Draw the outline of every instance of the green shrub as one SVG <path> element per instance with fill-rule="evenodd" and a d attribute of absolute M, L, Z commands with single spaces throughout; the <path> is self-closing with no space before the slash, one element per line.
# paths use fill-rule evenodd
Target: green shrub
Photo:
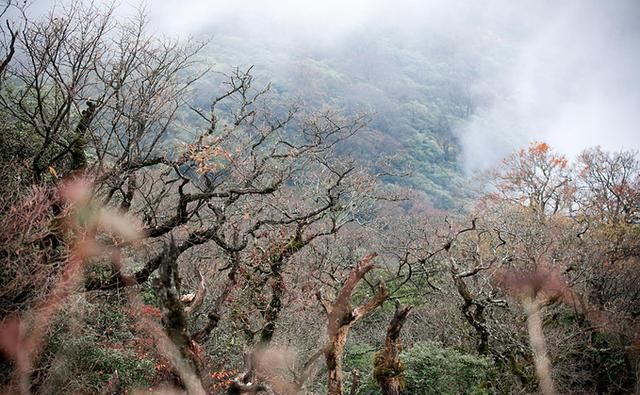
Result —
<path fill-rule="evenodd" d="M 400 355 L 405 366 L 406 394 L 488 394 L 490 383 L 494 372 L 492 362 L 485 358 L 461 353 L 453 349 L 445 348 L 436 343 L 424 342 L 415 345 Z"/>
<path fill-rule="evenodd" d="M 491 383 L 495 374 L 492 360 L 474 355 L 464 354 L 456 350 L 444 347 L 439 344 L 430 342 L 419 342 L 409 349 L 402 352 L 400 357 L 404 368 L 404 393 L 413 395 L 448 394 L 472 394 L 477 395 L 493 393 Z M 351 346 L 345 352 L 345 366 L 362 368 L 362 385 L 358 393 L 362 395 L 381 395 L 382 393 L 373 377 L 372 370 L 374 362 L 375 352 L 365 352 L 368 347 L 362 346 Z M 363 368 L 363 360 L 365 356 L 369 359 L 367 368 Z M 345 371 L 345 381 L 348 381 L 348 372 Z"/>
<path fill-rule="evenodd" d="M 375 352 L 375 348 L 369 345 L 357 344 L 346 346 L 343 359 L 343 366 L 346 371 L 356 368 L 366 373 L 372 369 L 372 359 Z"/>
<path fill-rule="evenodd" d="M 85 390 L 99 390 L 112 378 L 117 370 L 122 388 L 141 388 L 148 387 L 155 373 L 153 361 L 140 357 L 131 351 L 99 346 L 95 337 L 91 336 L 85 336 L 74 339 L 66 339 L 61 346 L 59 356 L 62 361 L 62 371 L 57 373 L 67 375 L 67 379 L 74 380 L 79 380 L 83 382 L 72 382 L 70 385 Z"/>

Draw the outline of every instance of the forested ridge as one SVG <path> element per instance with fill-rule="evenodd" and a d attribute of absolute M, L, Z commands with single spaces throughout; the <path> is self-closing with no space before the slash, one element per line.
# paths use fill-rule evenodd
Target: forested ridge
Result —
<path fill-rule="evenodd" d="M 367 128 L 358 139 L 347 142 L 341 150 L 363 159 L 368 159 L 371 167 L 385 170 L 400 177 L 383 177 L 383 181 L 410 187 L 426 192 L 437 206 L 450 208 L 455 206 L 455 199 L 465 196 L 461 183 L 463 173 L 459 156 L 460 148 L 454 131 L 456 126 L 471 116 L 476 106 L 487 99 L 473 89 L 475 73 L 466 48 L 459 48 L 442 36 L 414 45 L 406 43 L 403 38 L 389 34 L 379 36 L 356 36 L 340 43 L 323 46 L 311 50 L 291 44 L 292 49 L 279 50 L 274 42 L 219 34 L 202 56 L 217 69 L 227 70 L 239 64 L 254 65 L 254 74 L 262 80 L 271 82 L 273 101 L 284 105 L 299 101 L 312 108 L 332 106 L 347 114 L 363 114 L 368 116 Z M 216 88 L 215 73 L 210 81 L 205 78 L 202 84 L 211 88 L 200 90 L 204 93 Z M 205 107 L 209 97 L 195 97 Z M 372 153 L 378 161 L 370 160 Z"/>
<path fill-rule="evenodd" d="M 116 6 L 72 1 L 35 16 L 26 5 L 9 2 L 4 9 L 0 58 L 0 221 L 0 384 L 4 393 L 32 394 L 252 394 L 631 394 L 640 392 L 640 165 L 637 152 L 590 147 L 569 158 L 542 140 L 529 143 L 486 172 L 470 172 L 463 155 L 464 124 L 480 115 L 500 89 L 482 86 L 481 78 L 495 63 L 509 62 L 510 45 L 485 31 L 484 45 L 466 45 L 436 32 L 413 41 L 393 32 L 359 35 L 309 48 L 289 44 L 280 51 L 274 41 L 222 34 L 182 40 L 153 33 L 145 9 L 122 18 Z"/>

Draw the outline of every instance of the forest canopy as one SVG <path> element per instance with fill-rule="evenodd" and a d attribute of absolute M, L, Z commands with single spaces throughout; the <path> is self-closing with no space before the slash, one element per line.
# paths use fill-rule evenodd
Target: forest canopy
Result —
<path fill-rule="evenodd" d="M 544 141 L 531 141 L 486 171 L 469 173 L 459 125 L 477 117 L 489 96 L 475 90 L 473 57 L 434 33 L 418 51 L 393 35 L 379 42 L 352 40 L 342 51 L 304 55 L 286 70 L 272 49 L 231 39 L 185 40 L 154 34 L 144 7 L 126 18 L 116 6 L 71 0 L 38 15 L 27 4 L 8 2 L 3 9 L 0 52 L 0 111 L 3 146 L 0 155 L 0 384 L 6 393 L 370 394 L 637 393 L 640 383 L 640 164 L 637 151 L 591 147 L 569 157 Z M 254 50 L 266 59 L 264 67 L 229 63 L 236 55 Z"/>

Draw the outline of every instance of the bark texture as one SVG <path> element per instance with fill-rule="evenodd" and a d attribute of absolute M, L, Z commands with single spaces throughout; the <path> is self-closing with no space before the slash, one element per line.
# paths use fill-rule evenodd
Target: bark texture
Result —
<path fill-rule="evenodd" d="M 403 367 L 399 355 L 401 350 L 401 346 L 399 338 L 401 330 L 413 306 L 401 307 L 400 302 L 396 300 L 394 315 L 388 326 L 386 335 L 384 348 L 375 355 L 374 377 L 385 395 L 400 395 L 404 386 Z"/>
<path fill-rule="evenodd" d="M 349 331 L 353 324 L 369 314 L 386 300 L 389 292 L 381 281 L 375 294 L 356 308 L 352 308 L 351 301 L 352 294 L 358 284 L 363 278 L 374 266 L 373 260 L 377 254 L 371 253 L 360 260 L 350 272 L 343 286 L 340 290 L 335 300 L 331 305 L 325 302 L 318 293 L 318 297 L 328 315 L 327 330 L 327 340 L 323 349 L 328 371 L 328 395 L 343 395 L 342 360 L 345 346 Z"/>

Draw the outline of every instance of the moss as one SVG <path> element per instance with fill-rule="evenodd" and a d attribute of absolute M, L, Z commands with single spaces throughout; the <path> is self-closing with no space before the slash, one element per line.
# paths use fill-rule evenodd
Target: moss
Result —
<path fill-rule="evenodd" d="M 374 354 L 374 365 L 373 376 L 377 383 L 384 382 L 386 378 L 397 377 L 400 384 L 400 388 L 404 388 L 406 383 L 404 376 L 405 367 L 403 363 L 401 362 L 394 366 L 390 366 L 385 363 L 384 350 L 380 350 Z"/>

